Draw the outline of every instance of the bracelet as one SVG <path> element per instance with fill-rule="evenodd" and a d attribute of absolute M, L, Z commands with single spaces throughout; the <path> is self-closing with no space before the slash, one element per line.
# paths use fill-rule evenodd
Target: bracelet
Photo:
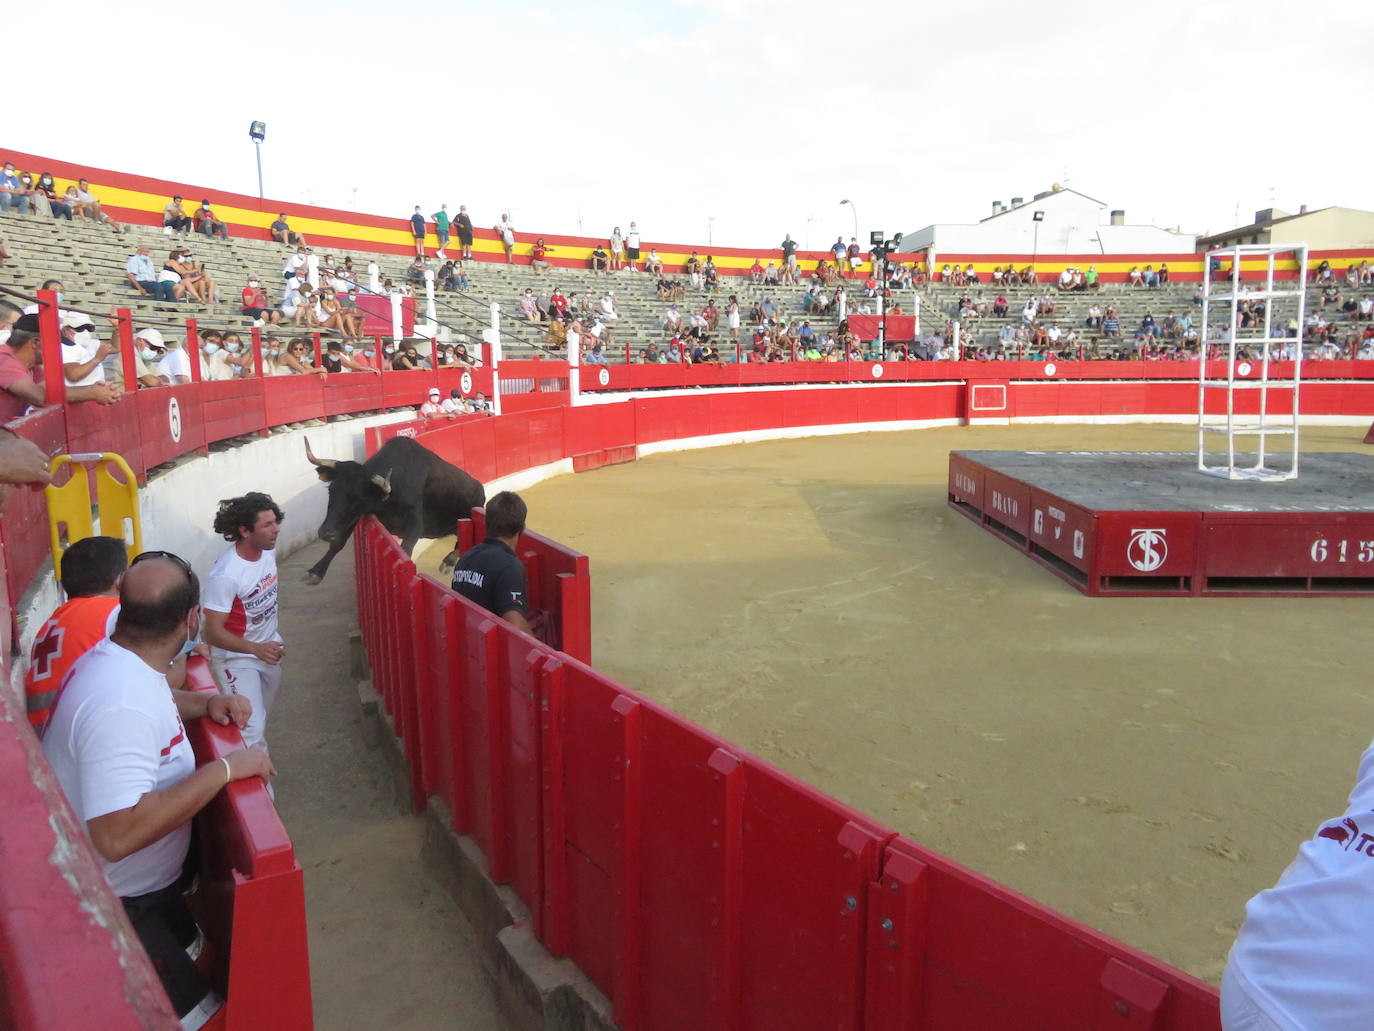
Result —
<path fill-rule="evenodd" d="M 233 781 L 232 770 L 228 761 L 227 757 L 221 757 L 220 760 L 223 764 L 226 771 L 226 785 Z"/>

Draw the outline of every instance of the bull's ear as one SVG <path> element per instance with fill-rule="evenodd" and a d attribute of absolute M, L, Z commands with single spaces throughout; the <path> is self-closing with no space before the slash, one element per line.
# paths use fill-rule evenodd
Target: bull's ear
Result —
<path fill-rule="evenodd" d="M 317 467 L 316 470 L 319 480 L 327 483 L 331 481 L 334 475 L 334 470 L 331 468 L 321 467 Z"/>

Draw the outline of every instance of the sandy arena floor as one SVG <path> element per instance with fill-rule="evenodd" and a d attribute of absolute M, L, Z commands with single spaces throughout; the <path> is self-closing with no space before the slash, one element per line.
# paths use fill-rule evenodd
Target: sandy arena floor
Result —
<path fill-rule="evenodd" d="M 1182 427 L 1029 427 L 879 433 L 756 444 L 649 457 L 630 465 L 559 478 L 526 491 L 533 527 L 591 555 L 596 666 L 922 843 L 1207 980 L 1218 981 L 1247 897 L 1272 882 L 1320 820 L 1340 811 L 1374 724 L 1374 701 L 1364 684 L 1370 653 L 1361 625 L 1374 603 L 1366 599 L 1088 599 L 946 507 L 946 456 L 951 449 L 1192 449 L 1195 433 Z M 1362 450 L 1356 430 L 1304 430 L 1307 450 Z M 449 548 L 441 542 L 421 564 L 430 569 Z"/>

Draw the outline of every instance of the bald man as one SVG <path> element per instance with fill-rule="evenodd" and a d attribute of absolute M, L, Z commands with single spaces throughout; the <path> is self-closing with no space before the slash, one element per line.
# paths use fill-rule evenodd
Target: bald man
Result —
<path fill-rule="evenodd" d="M 244 727 L 251 709 L 243 697 L 170 690 L 166 673 L 200 627 L 199 582 L 185 560 L 165 552 L 148 552 L 136 557 L 120 583 L 120 612 L 113 633 L 79 658 L 58 695 L 42 747 L 76 814 L 85 825 L 112 888 L 120 898 L 185 1027 L 199 1027 L 221 1005 L 186 951 L 197 939 L 197 927 L 183 899 L 179 882 L 188 851 L 192 818 L 230 781 L 275 774 L 265 751 L 245 748 L 197 769 L 182 720 L 207 718 Z"/>

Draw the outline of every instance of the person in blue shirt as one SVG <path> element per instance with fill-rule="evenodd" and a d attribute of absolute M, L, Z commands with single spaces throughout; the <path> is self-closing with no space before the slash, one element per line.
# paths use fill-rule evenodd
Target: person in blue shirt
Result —
<path fill-rule="evenodd" d="M 24 187 L 12 162 L 5 162 L 0 179 L 0 211 L 8 212 L 14 210 L 21 214 L 28 214 L 30 210 L 32 190 Z"/>
<path fill-rule="evenodd" d="M 416 205 L 412 215 L 409 219 L 415 241 L 415 254 L 422 259 L 424 255 L 424 242 L 426 234 L 426 222 L 420 206 Z"/>

